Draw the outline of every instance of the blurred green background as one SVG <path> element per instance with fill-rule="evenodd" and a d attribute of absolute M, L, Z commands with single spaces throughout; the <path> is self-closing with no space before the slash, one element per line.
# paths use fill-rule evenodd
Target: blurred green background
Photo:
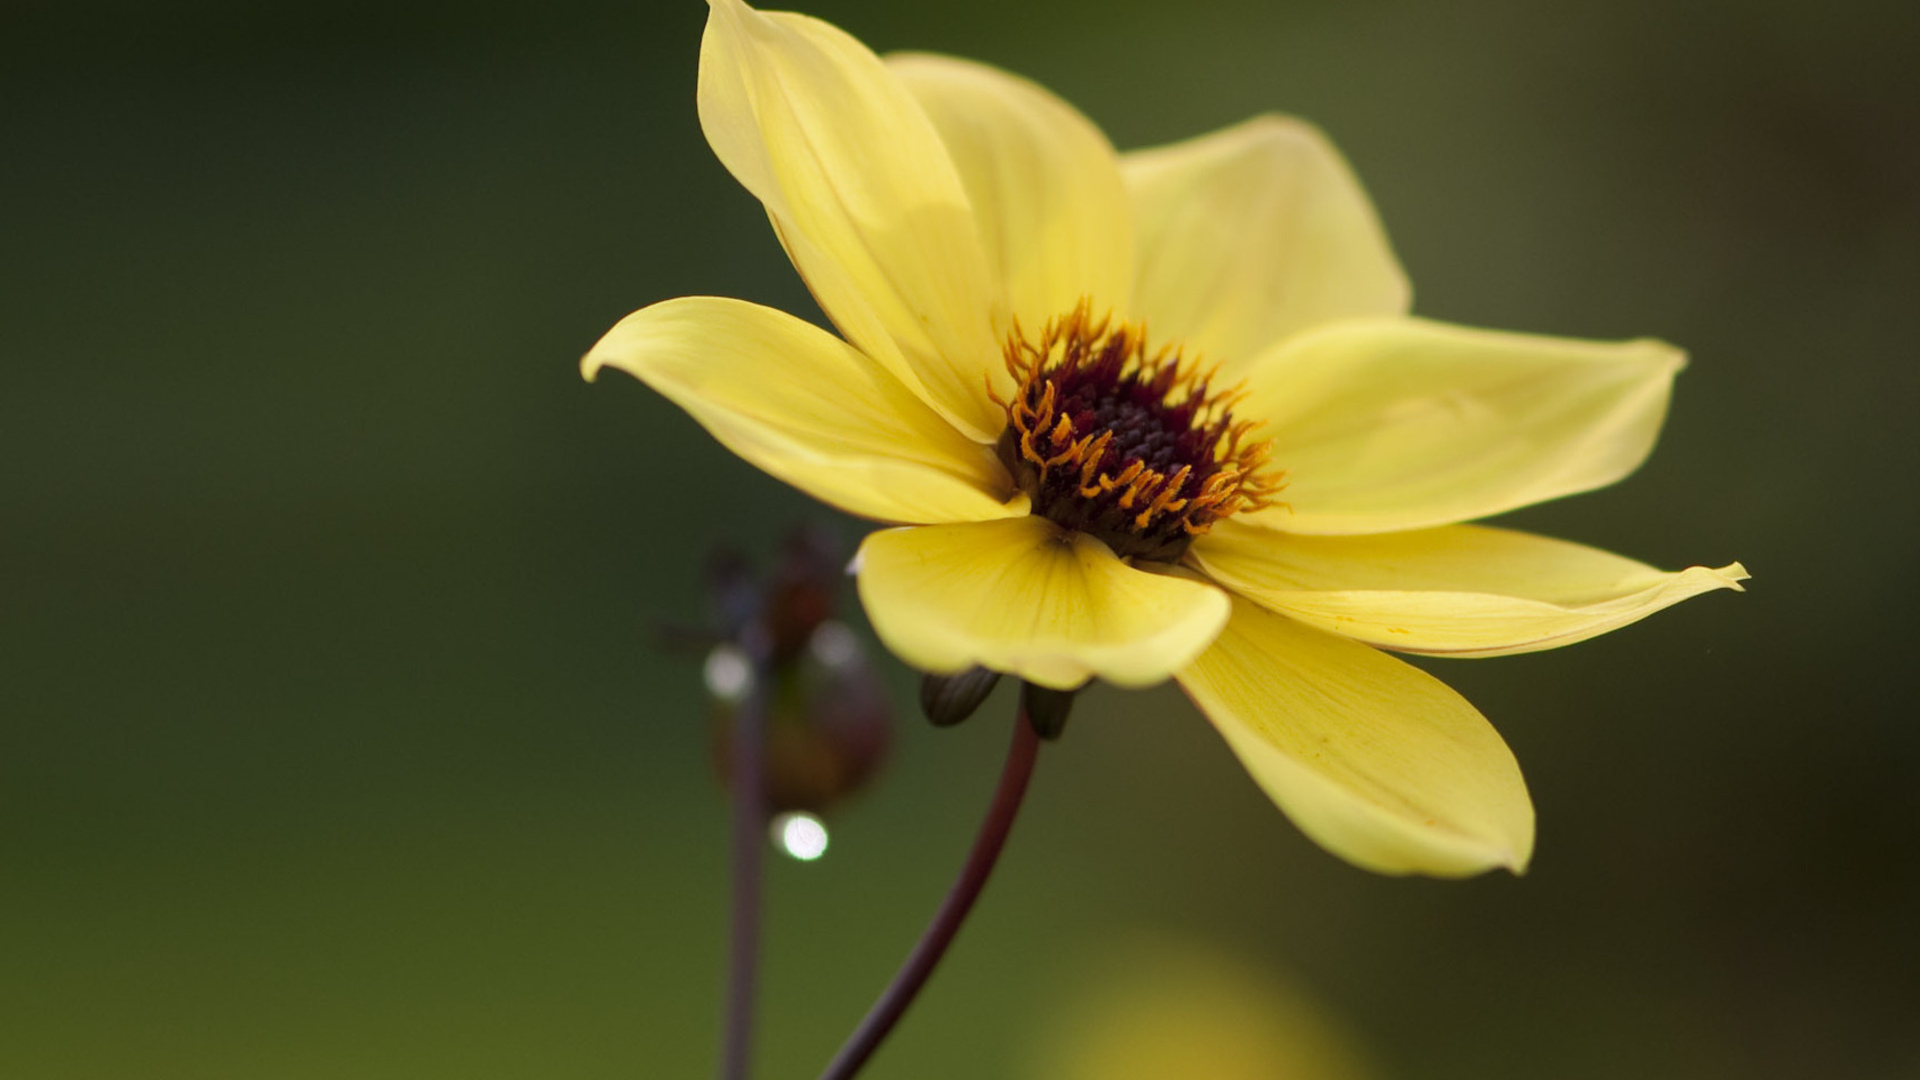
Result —
<path fill-rule="evenodd" d="M 576 357 L 630 308 L 689 292 L 742 296 L 817 317 L 758 210 L 705 149 L 693 108 L 701 3 L 10 2 L 0 14 L 0 658 L 0 1078 L 682 1077 L 709 1073 L 716 1039 L 725 906 L 725 805 L 708 771 L 698 665 L 648 648 L 650 623 L 698 616 L 697 566 L 717 542 L 764 551 L 792 521 L 828 520 L 850 545 L 861 531 L 733 458 L 632 379 L 580 382 Z M 1382 1076 L 1920 1078 L 1920 737 L 1912 697 L 1920 297 L 1920 27 L 1913 4 L 1249 0 L 895 3 L 821 0 L 811 8 L 877 47 L 954 51 L 1037 77 L 1086 109 L 1123 148 L 1176 139 L 1276 108 L 1324 125 L 1370 187 L 1429 317 L 1587 337 L 1661 335 L 1693 351 L 1660 451 L 1629 483 L 1510 519 L 1670 566 L 1744 560 L 1756 575 L 1747 596 L 1713 595 L 1576 649 L 1504 660 L 1428 664 L 1492 717 L 1523 762 L 1540 814 L 1534 871 L 1452 883 L 1370 877 L 1311 847 L 1267 802 L 1178 692 L 1090 692 L 1063 742 L 1047 750 L 1000 878 L 872 1077 L 1035 1077 L 1051 1019 L 1139 933 L 1181 935 L 1288 978 L 1361 1038 Z M 835 818 L 827 859 L 771 866 L 760 1076 L 811 1077 L 866 1006 L 943 892 L 992 785 L 1011 707 L 1005 690 L 966 728 L 934 732 L 911 711 L 911 678 L 887 661 L 902 720 L 896 761 L 872 792 Z"/>

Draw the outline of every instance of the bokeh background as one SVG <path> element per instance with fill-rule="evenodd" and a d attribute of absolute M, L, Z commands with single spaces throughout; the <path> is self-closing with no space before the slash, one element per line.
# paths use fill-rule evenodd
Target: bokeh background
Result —
<path fill-rule="evenodd" d="M 680 413 L 628 378 L 581 383 L 576 357 L 627 310 L 680 293 L 734 294 L 818 317 L 756 208 L 704 148 L 692 102 L 703 5 L 559 0 L 513 3 L 8 1 L 0 12 L 0 1076 L 26 1078 L 587 1078 L 704 1076 L 715 1055 L 725 904 L 725 804 L 710 775 L 698 664 L 648 646 L 651 623 L 700 617 L 699 564 L 721 542 L 764 553 L 793 521 L 822 520 L 851 545 L 862 531 L 728 456 Z M 1370 877 L 1316 850 L 1274 811 L 1177 691 L 1088 693 L 1064 741 L 1047 749 L 1011 849 L 974 923 L 870 1075 L 910 1078 L 1045 1077 L 1107 1045 L 1086 1001 L 1264 981 L 1311 1004 L 1383 1077 L 1920 1078 L 1920 726 L 1913 707 L 1920 235 L 1920 26 L 1911 3 L 1140 0 L 819 1 L 811 8 L 881 49 L 919 47 L 984 58 L 1055 86 L 1127 148 L 1175 139 L 1278 108 L 1324 125 L 1370 187 L 1429 317 L 1591 337 L 1661 335 L 1692 350 L 1662 446 L 1630 482 L 1509 519 L 1672 566 L 1745 560 L 1752 591 L 1709 596 L 1577 649 L 1503 660 L 1428 663 L 1492 717 L 1518 753 L 1540 809 L 1540 852 L 1530 875 L 1450 883 Z M 866 1006 L 945 889 L 993 782 L 1011 705 L 1006 689 L 967 727 L 934 732 L 911 710 L 911 677 L 886 661 L 902 724 L 891 770 L 832 821 L 825 860 L 771 865 L 760 1076 L 811 1077 Z"/>

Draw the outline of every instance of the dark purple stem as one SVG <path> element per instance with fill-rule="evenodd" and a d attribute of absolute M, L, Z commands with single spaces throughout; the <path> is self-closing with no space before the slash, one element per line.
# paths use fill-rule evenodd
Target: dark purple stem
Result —
<path fill-rule="evenodd" d="M 734 719 L 731 752 L 732 827 L 731 832 L 732 886 L 728 980 L 719 1080 L 747 1080 L 750 1072 L 750 1051 L 756 996 L 760 930 L 762 858 L 767 815 L 764 749 L 771 674 L 767 664 L 755 662 L 750 690 L 739 704 Z"/>
<path fill-rule="evenodd" d="M 996 864 L 1023 799 L 1037 756 L 1038 738 L 1023 708 L 1015 720 L 1012 740 L 995 795 L 964 866 L 923 935 L 891 982 L 824 1072 L 820 1080 L 847 1080 L 856 1075 L 899 1020 L 927 981 L 970 912 Z"/>

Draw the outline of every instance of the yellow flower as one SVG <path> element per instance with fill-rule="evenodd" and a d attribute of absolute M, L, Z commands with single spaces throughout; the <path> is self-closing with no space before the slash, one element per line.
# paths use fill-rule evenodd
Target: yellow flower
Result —
<path fill-rule="evenodd" d="M 1326 849 L 1373 871 L 1454 875 L 1526 866 L 1533 844 L 1533 809 L 1513 756 L 1485 718 L 1435 678 L 1378 650 L 1483 657 L 1571 644 L 1746 577 L 1740 565 L 1667 573 L 1600 550 L 1463 521 L 1602 486 L 1629 474 L 1651 450 L 1683 354 L 1661 342 L 1598 343 L 1461 328 L 1409 317 L 1409 288 L 1360 185 L 1319 131 L 1272 115 L 1178 144 L 1120 155 L 1080 113 L 1036 84 L 976 62 L 922 54 L 882 57 L 818 19 L 712 0 L 699 69 L 698 114 L 717 157 L 765 206 L 783 246 L 842 338 L 778 311 L 729 298 L 687 297 L 652 305 L 620 321 L 581 362 L 588 378 L 610 365 L 644 379 L 749 462 L 846 512 L 900 526 L 869 535 L 856 558 L 860 595 L 878 635 L 909 664 L 940 674 L 981 666 L 1060 690 L 1098 678 L 1131 688 L 1176 678 L 1279 807 Z"/>

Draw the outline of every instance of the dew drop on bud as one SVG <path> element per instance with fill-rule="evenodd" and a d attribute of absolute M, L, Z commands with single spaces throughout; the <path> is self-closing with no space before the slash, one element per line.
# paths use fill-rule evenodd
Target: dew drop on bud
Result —
<path fill-rule="evenodd" d="M 704 664 L 703 675 L 707 690 L 718 700 L 735 705 L 745 699 L 751 688 L 754 676 L 751 663 L 742 649 L 730 643 L 722 643 L 710 651 Z"/>
<path fill-rule="evenodd" d="M 836 670 L 844 669 L 862 660 L 860 644 L 846 625 L 836 620 L 828 620 L 823 622 L 812 632 L 808 646 L 814 658 L 828 668 Z"/>
<path fill-rule="evenodd" d="M 829 841 L 828 832 L 820 819 L 804 811 L 779 814 L 771 820 L 770 831 L 774 844 L 784 853 L 797 861 L 806 862 L 815 861 L 825 854 Z"/>

